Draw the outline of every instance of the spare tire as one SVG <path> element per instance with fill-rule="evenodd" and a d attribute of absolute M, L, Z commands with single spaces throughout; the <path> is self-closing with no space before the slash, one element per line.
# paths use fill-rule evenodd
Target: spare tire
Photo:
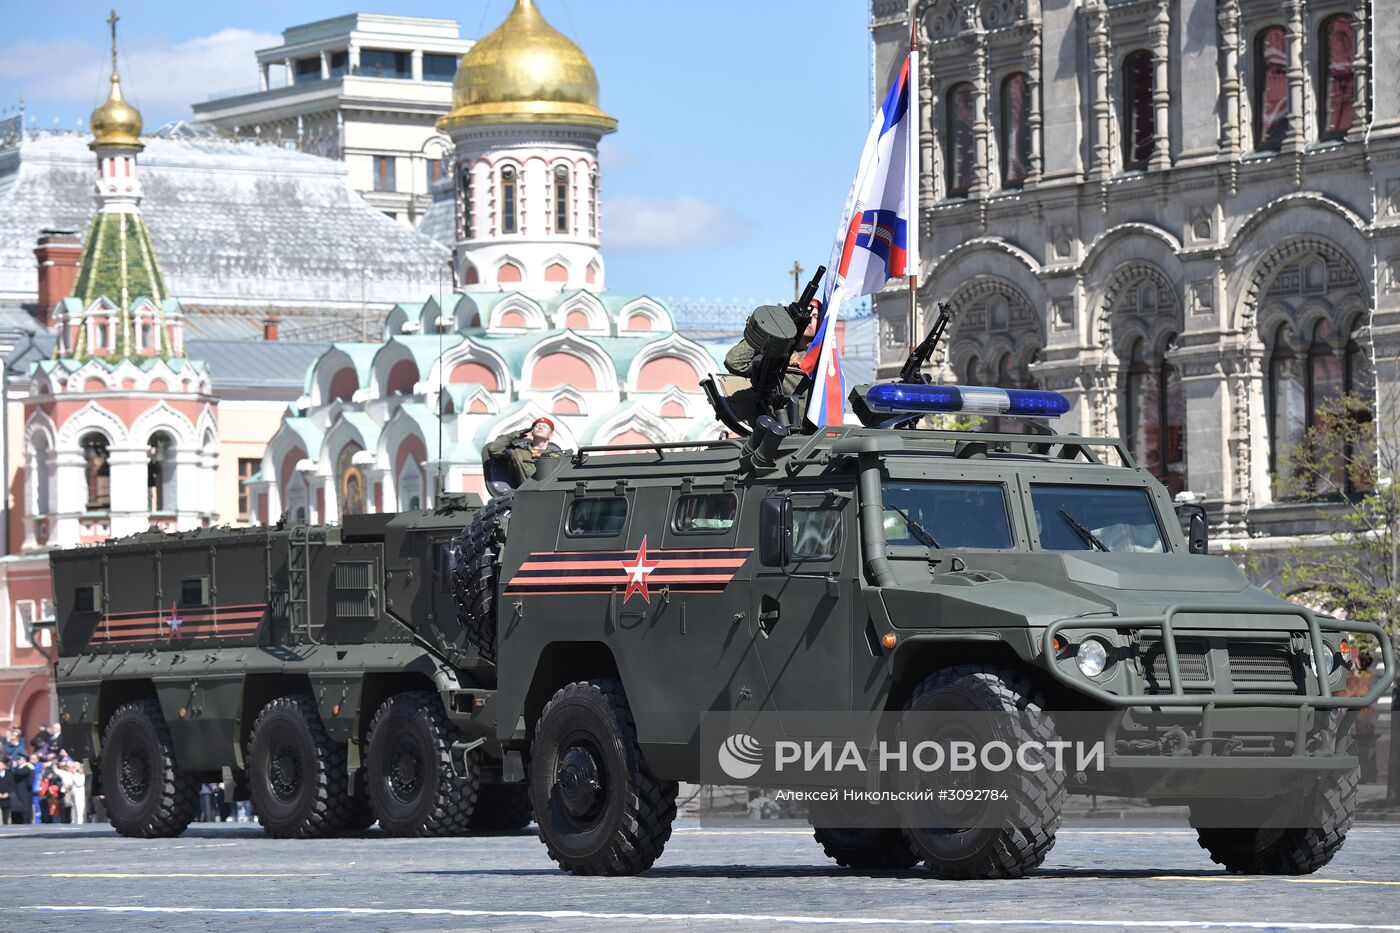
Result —
<path fill-rule="evenodd" d="M 499 557 L 506 538 L 509 515 L 513 502 L 513 490 L 497 496 L 476 512 L 471 521 L 454 544 L 453 585 L 459 623 L 463 626 L 469 641 L 487 662 L 494 662 L 496 654 L 496 597 L 499 578 Z"/>

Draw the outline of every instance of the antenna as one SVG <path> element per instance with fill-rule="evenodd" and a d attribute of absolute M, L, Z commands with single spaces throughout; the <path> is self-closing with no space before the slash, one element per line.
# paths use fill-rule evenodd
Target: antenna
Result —
<path fill-rule="evenodd" d="M 443 368 L 443 357 L 444 353 L 442 320 L 443 312 L 443 290 L 442 281 L 443 263 L 438 266 L 438 286 L 437 293 L 438 315 L 435 323 L 438 333 L 438 364 L 439 386 L 437 397 L 438 453 L 438 463 L 435 472 L 435 484 L 437 488 L 434 497 L 434 506 L 436 507 L 445 486 L 442 475 L 443 449 L 443 401 L 442 397 L 445 387 Z M 451 260 L 446 261 L 450 264 Z"/>

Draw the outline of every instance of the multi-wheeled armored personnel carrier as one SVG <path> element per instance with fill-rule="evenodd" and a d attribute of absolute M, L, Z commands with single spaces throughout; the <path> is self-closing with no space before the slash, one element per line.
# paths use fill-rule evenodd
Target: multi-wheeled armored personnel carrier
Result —
<path fill-rule="evenodd" d="M 419 835 L 524 824 L 532 808 L 551 857 L 575 874 L 630 874 L 650 867 L 670 837 L 678 782 L 714 780 L 716 761 L 731 782 L 772 786 L 766 745 L 744 730 L 766 716 L 783 742 L 841 738 L 870 751 L 887 725 L 929 714 L 963 737 L 1020 737 L 1029 745 L 1102 744 L 1099 767 L 1019 767 L 956 793 L 998 803 L 852 820 L 830 808 L 813 810 L 817 841 L 842 866 L 907 867 L 921 860 L 942 877 L 1016 877 L 1039 865 L 1053 844 L 1066 794 L 1112 794 L 1188 806 L 1202 846 L 1231 871 L 1314 872 L 1339 850 L 1354 815 L 1358 763 L 1350 744 L 1352 718 L 1390 686 L 1396 667 L 1390 642 L 1376 626 L 1327 618 L 1252 587 L 1229 558 L 1208 555 L 1204 509 L 1181 521 L 1167 492 L 1118 441 L 1054 434 L 1042 421 L 1070 407 L 1058 393 L 926 384 L 920 370 L 947 315 L 911 357 L 899 382 L 858 388 L 849 400 L 862 424 L 798 431 L 798 403 L 779 389 L 800 330 L 794 310 L 755 316 L 753 366 L 743 386 L 705 385 L 731 440 L 591 448 L 537 462 L 535 477 L 484 506 L 464 500 L 432 512 L 348 517 L 342 527 L 287 526 L 138 537 L 54 554 L 62 713 L 74 754 L 100 759 L 100 784 L 114 823 L 126 834 L 176 833 L 192 818 L 197 782 L 220 776 L 248 789 L 263 825 L 276 835 L 316 835 L 377 820 L 389 832 Z M 1378 640 L 1387 669 L 1365 697 L 1340 696 L 1350 661 L 1349 632 Z M 928 417 L 1021 418 L 993 433 L 925 429 Z M 741 726 L 720 744 L 706 728 L 718 717 Z"/>
<path fill-rule="evenodd" d="M 453 606 L 450 545 L 480 501 L 462 496 L 437 510 L 347 517 L 339 527 L 283 525 L 174 534 L 144 533 L 102 545 L 56 552 L 51 558 L 57 606 L 59 694 L 66 746 L 74 756 L 97 761 L 98 786 L 113 824 L 127 836 L 178 835 L 195 815 L 201 781 L 220 781 L 251 797 L 260 823 L 274 836 L 312 837 L 377 823 L 392 835 L 436 835 L 524 826 L 530 819 L 524 785 L 504 774 L 494 720 L 495 670 L 468 645 Z"/>

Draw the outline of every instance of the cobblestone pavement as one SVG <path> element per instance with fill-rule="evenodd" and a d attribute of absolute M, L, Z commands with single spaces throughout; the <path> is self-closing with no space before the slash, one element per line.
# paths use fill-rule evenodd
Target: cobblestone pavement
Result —
<path fill-rule="evenodd" d="M 795 926 L 1079 930 L 1147 929 L 1400 930 L 1400 830 L 1381 824 L 1359 824 L 1334 863 L 1318 875 L 1301 878 L 1244 878 L 1217 872 L 1189 830 L 1172 823 L 1079 822 L 1064 829 L 1043 870 L 1020 881 L 940 882 L 920 872 L 866 874 L 841 871 L 826 860 L 803 824 L 711 823 L 682 820 L 657 867 L 636 878 L 574 878 L 558 872 L 533 834 L 434 840 L 398 840 L 371 831 L 356 837 L 314 841 L 271 840 L 250 824 L 198 824 L 180 838 L 147 841 L 122 839 L 105 826 L 0 827 L 4 895 L 0 897 L 0 930 L 213 929 L 423 930 L 477 928 L 523 930 L 667 929 L 750 930 Z"/>

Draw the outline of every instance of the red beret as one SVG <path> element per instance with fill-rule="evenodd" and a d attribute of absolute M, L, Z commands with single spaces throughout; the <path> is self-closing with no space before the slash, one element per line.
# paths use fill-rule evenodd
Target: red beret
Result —
<path fill-rule="evenodd" d="M 534 420 L 531 425 L 531 431 L 536 426 L 542 423 L 548 426 L 552 433 L 555 429 L 555 423 L 549 418 L 541 416 Z"/>

